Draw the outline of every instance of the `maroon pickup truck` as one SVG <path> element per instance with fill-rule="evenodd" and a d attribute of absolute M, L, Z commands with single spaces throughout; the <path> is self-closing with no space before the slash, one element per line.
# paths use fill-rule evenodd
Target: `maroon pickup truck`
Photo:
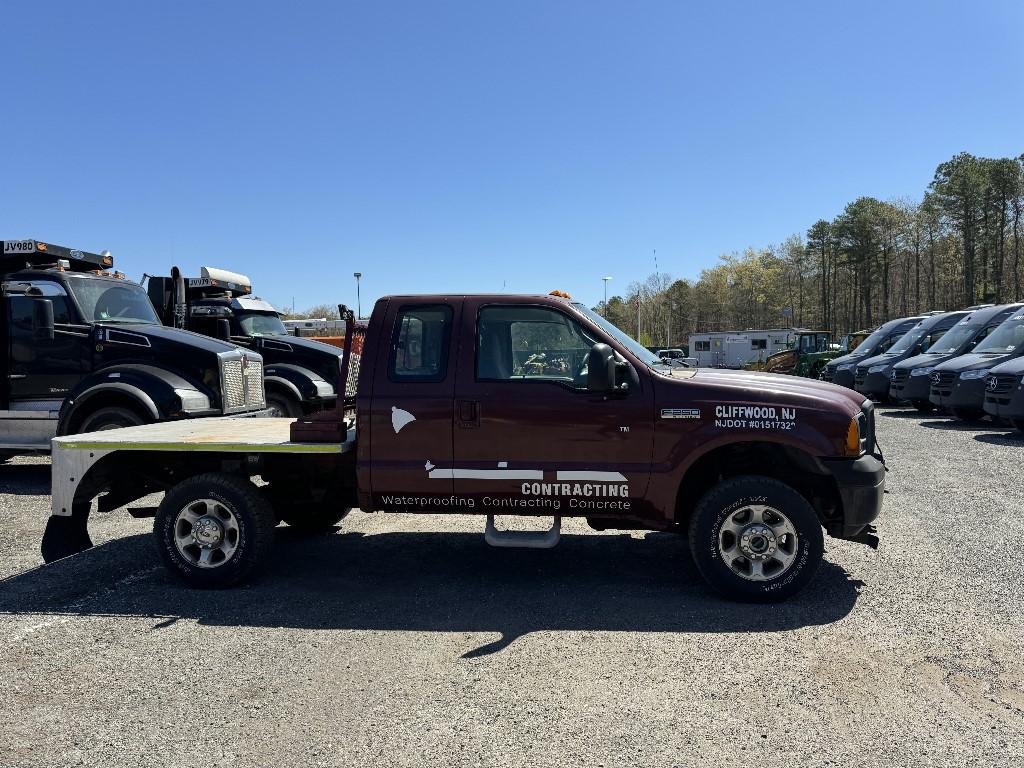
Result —
<path fill-rule="evenodd" d="M 331 528 L 354 506 L 368 512 L 423 512 L 485 515 L 485 540 L 495 546 L 550 547 L 559 541 L 561 517 L 584 517 L 593 529 L 653 530 L 684 533 L 700 574 L 725 596 L 762 601 L 780 600 L 800 590 L 811 578 L 823 555 L 823 530 L 831 536 L 877 546 L 872 523 L 880 512 L 886 469 L 876 449 L 872 403 L 847 388 L 800 378 L 751 372 L 672 367 L 586 307 L 560 295 L 389 296 L 376 302 L 367 331 L 354 396 L 348 399 L 333 438 L 305 437 L 289 419 L 208 419 L 182 425 L 151 425 L 55 440 L 53 510 L 43 548 L 48 561 L 89 546 L 86 524 L 92 499 L 101 493 L 100 509 L 114 509 L 155 490 L 166 492 L 154 524 L 164 562 L 190 585 L 226 586 L 248 577 L 265 557 L 278 521 L 308 528 Z M 499 531 L 493 518 L 507 515 L 554 518 L 549 531 Z"/>

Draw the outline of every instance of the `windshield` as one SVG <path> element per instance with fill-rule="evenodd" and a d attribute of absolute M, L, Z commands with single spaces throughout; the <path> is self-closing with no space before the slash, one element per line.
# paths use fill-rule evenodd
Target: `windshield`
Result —
<path fill-rule="evenodd" d="M 960 350 L 963 346 L 971 341 L 982 329 L 982 325 L 967 325 L 965 326 L 956 326 L 951 329 L 933 344 L 927 351 L 930 354 L 945 354 L 954 353 Z"/>
<path fill-rule="evenodd" d="M 116 280 L 89 278 L 68 279 L 68 284 L 80 307 L 87 322 L 161 324 L 146 291 L 137 284 Z"/>
<path fill-rule="evenodd" d="M 582 304 L 573 302 L 573 307 L 592 321 L 608 334 L 625 347 L 633 354 L 647 365 L 666 365 L 662 359 L 630 337 L 605 319 Z"/>
<path fill-rule="evenodd" d="M 924 338 L 927 332 L 918 326 L 907 333 L 887 351 L 887 354 L 901 354 L 911 349 L 916 344 Z"/>
<path fill-rule="evenodd" d="M 878 329 L 871 334 L 849 354 L 849 358 L 859 358 L 875 354 L 874 347 L 880 343 L 888 334 L 888 331 L 883 328 Z"/>
<path fill-rule="evenodd" d="M 243 334 L 249 336 L 274 336 L 289 335 L 288 331 L 277 314 L 245 313 L 238 315 L 238 321 Z"/>
<path fill-rule="evenodd" d="M 999 353 L 1012 352 L 1020 348 L 1024 340 L 1024 313 L 1017 313 L 1007 320 L 995 330 L 984 340 L 979 345 L 973 352 L 980 353 Z"/>

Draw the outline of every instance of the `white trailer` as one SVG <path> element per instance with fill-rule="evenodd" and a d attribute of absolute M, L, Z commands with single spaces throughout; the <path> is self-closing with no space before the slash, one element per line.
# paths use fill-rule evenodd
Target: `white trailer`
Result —
<path fill-rule="evenodd" d="M 768 356 L 776 352 L 787 349 L 789 345 L 796 337 L 798 329 L 771 329 L 691 334 L 689 338 L 690 352 L 691 356 L 697 359 L 699 367 L 741 368 L 748 363 L 763 360 Z"/>

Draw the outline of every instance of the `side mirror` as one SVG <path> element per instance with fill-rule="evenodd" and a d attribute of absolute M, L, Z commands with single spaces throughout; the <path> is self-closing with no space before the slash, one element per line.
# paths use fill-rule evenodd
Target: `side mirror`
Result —
<path fill-rule="evenodd" d="M 216 338 L 225 341 L 230 341 L 230 324 L 228 320 L 223 318 L 216 320 Z"/>
<path fill-rule="evenodd" d="M 49 340 L 54 340 L 54 314 L 53 303 L 51 299 L 37 299 L 32 302 L 32 327 L 34 339 L 38 341 Z"/>
<path fill-rule="evenodd" d="M 590 350 L 587 357 L 587 390 L 596 393 L 609 393 L 615 390 L 616 374 L 616 364 L 614 352 L 609 345 L 602 343 L 597 343 Z"/>

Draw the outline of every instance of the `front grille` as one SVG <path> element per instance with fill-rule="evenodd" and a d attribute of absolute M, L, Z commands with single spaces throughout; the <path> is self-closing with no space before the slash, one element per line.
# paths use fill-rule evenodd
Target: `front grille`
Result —
<path fill-rule="evenodd" d="M 940 372 L 937 377 L 933 373 L 933 383 L 937 383 L 941 386 L 949 386 L 957 379 L 957 372 Z"/>
<path fill-rule="evenodd" d="M 240 359 L 226 360 L 223 365 L 224 399 L 224 411 L 239 409 L 245 406 L 245 381 L 243 371 L 243 365 Z"/>
<path fill-rule="evenodd" d="M 891 374 L 891 382 L 896 383 L 904 382 L 909 376 L 909 369 L 894 369 Z"/>
<path fill-rule="evenodd" d="M 230 359 L 223 361 L 223 409 L 225 413 L 263 408 L 265 404 L 262 361 L 250 358 L 243 359 Z"/>
<path fill-rule="evenodd" d="M 830 366 L 826 366 L 822 371 L 820 375 L 821 380 L 828 382 L 832 382 L 834 378 L 835 368 Z"/>
<path fill-rule="evenodd" d="M 245 369 L 246 389 L 246 405 L 252 408 L 263 408 L 265 404 L 263 372 L 263 364 L 261 361 L 249 359 L 248 364 Z"/>
<path fill-rule="evenodd" d="M 855 386 L 859 386 L 864 384 L 868 371 L 867 367 L 862 366 L 858 366 L 855 370 Z"/>
<path fill-rule="evenodd" d="M 1016 375 L 997 375 L 993 376 L 989 376 L 986 381 L 986 389 L 988 394 L 1005 394 L 1011 391 L 1018 382 L 1020 377 Z"/>

